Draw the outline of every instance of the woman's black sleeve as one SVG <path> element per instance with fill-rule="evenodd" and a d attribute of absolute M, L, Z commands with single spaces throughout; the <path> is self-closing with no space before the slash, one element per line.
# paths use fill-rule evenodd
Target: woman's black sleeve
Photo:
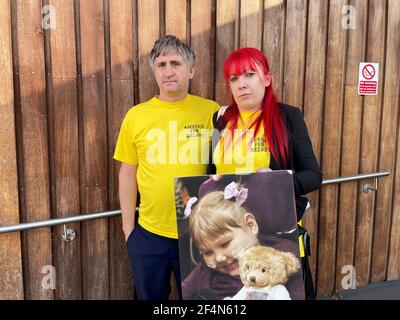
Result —
<path fill-rule="evenodd" d="M 293 140 L 293 155 L 294 177 L 294 187 L 296 196 L 304 195 L 319 188 L 322 182 L 322 172 L 315 156 L 309 134 L 300 109 L 296 108 L 294 112 L 291 113 L 291 123 L 290 128 Z"/>

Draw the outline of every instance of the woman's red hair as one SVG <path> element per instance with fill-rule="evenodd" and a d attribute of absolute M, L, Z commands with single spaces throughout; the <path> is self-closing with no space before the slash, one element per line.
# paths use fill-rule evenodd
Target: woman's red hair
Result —
<path fill-rule="evenodd" d="M 274 93 L 271 80 L 270 86 L 266 87 L 264 98 L 262 103 L 260 115 L 251 126 L 256 134 L 262 122 L 264 128 L 265 139 L 270 152 L 274 158 L 281 162 L 285 168 L 288 164 L 288 142 L 286 126 L 280 114 L 278 107 L 277 99 Z M 256 72 L 262 71 L 266 76 L 269 72 L 269 67 L 267 59 L 261 51 L 255 48 L 241 48 L 231 53 L 224 62 L 224 77 L 226 81 L 227 92 L 230 93 L 230 77 L 234 75 L 238 76 L 249 70 Z M 232 134 L 237 127 L 239 116 L 239 109 L 233 97 L 229 110 L 224 115 L 224 119 L 230 123 L 230 129 Z"/>

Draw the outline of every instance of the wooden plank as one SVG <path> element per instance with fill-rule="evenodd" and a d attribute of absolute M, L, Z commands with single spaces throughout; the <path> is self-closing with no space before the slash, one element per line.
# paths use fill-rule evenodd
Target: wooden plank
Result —
<path fill-rule="evenodd" d="M 159 10 L 159 2 L 156 0 L 150 0 L 145 2 L 139 1 L 138 4 L 138 33 L 141 37 L 138 37 L 139 67 L 139 77 L 140 81 L 139 92 L 139 98 L 141 103 L 151 98 L 159 92 L 156 82 L 155 83 L 153 72 L 150 67 L 148 61 L 148 56 L 155 42 L 159 37 L 160 33 L 159 18 L 160 13 Z"/>
<path fill-rule="evenodd" d="M 72 0 L 52 0 L 48 3 L 55 8 L 57 15 L 57 26 L 55 30 L 51 30 L 50 40 L 51 44 L 51 67 L 52 71 L 51 80 L 52 91 L 51 104 L 51 130 L 53 146 L 53 162 L 52 196 L 54 200 L 53 217 L 66 217 L 80 212 L 79 195 L 79 166 L 78 143 L 77 85 L 75 35 L 74 28 L 74 4 Z M 56 299 L 81 299 L 81 248 L 80 236 L 70 243 L 59 239 L 63 232 L 63 226 L 53 227 L 54 236 L 53 245 L 54 260 L 57 273 L 58 285 L 56 293 Z M 76 223 L 67 225 L 76 231 L 79 236 L 81 234 L 80 225 Z M 75 261 L 71 264 L 65 261 Z"/>
<path fill-rule="evenodd" d="M 134 54 L 133 45 L 134 12 L 137 8 L 133 5 L 132 1 L 122 0 L 110 1 L 110 37 L 111 55 L 110 59 L 111 65 L 111 104 L 108 109 L 108 138 L 109 142 L 108 146 L 109 190 L 109 209 L 114 210 L 119 209 L 118 190 L 118 172 L 119 166 L 113 159 L 113 155 L 119 131 L 120 126 L 127 110 L 134 105 L 134 85 L 133 80 L 134 74 L 133 61 L 137 58 Z M 132 280 L 130 273 L 130 266 L 122 227 L 121 216 L 109 219 L 110 247 L 110 299 L 133 299 L 133 294 Z"/>
<path fill-rule="evenodd" d="M 165 3 L 165 14 L 166 32 L 167 36 L 169 34 L 174 35 L 184 42 L 191 40 L 187 38 L 187 28 L 190 28 L 187 25 L 187 0 L 166 0 Z"/>
<path fill-rule="evenodd" d="M 215 71 L 214 69 L 215 39 L 214 34 L 212 31 L 212 19 L 213 1 L 193 1 L 191 8 L 191 47 L 195 53 L 196 57 L 196 73 L 193 80 L 191 82 L 191 93 L 207 98 L 213 98 L 214 76 Z"/>
<path fill-rule="evenodd" d="M 261 50 L 262 49 L 263 23 L 263 18 L 264 0 L 241 0 L 240 3 L 240 47 L 254 47 Z"/>
<path fill-rule="evenodd" d="M 304 119 L 307 125 L 311 141 L 312 141 L 314 151 L 319 162 L 321 158 L 322 134 L 322 130 L 324 102 L 325 80 L 326 45 L 328 8 L 327 4 L 317 0 L 312 0 L 309 2 L 308 21 L 306 67 L 304 101 Z M 304 226 L 310 234 L 311 244 L 311 256 L 309 260 L 314 281 L 316 278 L 316 274 L 318 239 L 318 223 L 319 191 L 315 191 L 308 196 L 311 206 L 308 210 L 303 219 Z"/>
<path fill-rule="evenodd" d="M 340 176 L 340 161 L 341 139 L 340 133 L 342 128 L 343 88 L 344 83 L 343 72 L 345 65 L 346 37 L 346 30 L 342 28 L 341 22 L 342 18 L 341 11 L 343 6 L 347 4 L 347 0 L 334 0 L 330 2 L 329 15 L 329 23 L 327 51 L 325 102 L 323 127 L 322 168 L 325 178 L 331 178 Z M 330 293 L 334 289 L 337 224 L 338 196 L 338 185 L 328 185 L 321 189 L 320 196 L 320 207 L 318 261 L 318 265 L 317 286 L 318 294 Z"/>
<path fill-rule="evenodd" d="M 113 81 L 118 79 L 133 81 L 133 27 L 134 29 L 133 22 L 134 6 L 132 1 L 126 0 L 118 0 L 116 1 L 110 1 L 110 33 L 111 55 L 111 61 L 112 65 L 111 72 Z M 133 96 L 132 91 L 130 96 Z"/>
<path fill-rule="evenodd" d="M 361 160 L 360 172 L 376 172 L 378 168 L 378 159 L 379 155 L 382 151 L 379 150 L 380 138 L 380 127 L 384 128 L 387 124 L 381 123 L 383 78 L 382 73 L 384 69 L 384 59 L 385 19 L 386 1 L 370 1 L 368 16 L 368 33 L 366 61 L 379 62 L 380 66 L 379 92 L 378 96 L 369 96 L 365 97 L 363 112 L 362 146 L 361 151 Z M 374 217 L 374 212 L 377 208 L 375 203 L 376 199 L 376 193 L 363 193 L 360 187 L 359 191 L 358 214 L 356 224 L 356 233 L 355 264 L 357 280 L 357 286 L 361 286 L 367 284 L 370 280 L 371 251 Z M 388 190 L 382 190 L 380 185 L 379 193 L 384 192 L 387 194 Z M 373 180 L 369 181 L 363 181 L 362 185 L 366 183 L 373 183 Z M 386 181 L 388 178 L 382 178 L 379 183 Z M 378 242 L 384 240 L 375 238 Z M 394 115 L 388 115 L 390 118 Z"/>
<path fill-rule="evenodd" d="M 132 299 L 133 295 L 131 272 L 124 235 L 122 231 L 122 224 L 121 217 L 117 217 L 109 219 L 110 244 L 110 299 Z M 113 114 L 109 119 L 109 135 L 110 145 L 115 147 L 118 132 L 124 116 L 126 112 L 133 104 L 133 97 L 129 96 L 129 93 L 132 93 L 131 81 L 113 80 L 112 87 L 112 108 L 109 114 Z M 110 181 L 110 187 L 109 191 L 110 199 L 110 210 L 119 209 L 118 190 L 118 177 L 119 165 L 116 163 L 109 164 L 110 178 L 112 174 L 112 181 Z M 110 146 L 109 155 L 112 151 Z M 110 155 L 108 159 L 113 159 Z"/>
<path fill-rule="evenodd" d="M 236 15 L 238 8 L 238 2 L 230 0 L 217 0 L 216 17 L 216 69 L 215 98 L 217 102 L 222 105 L 226 105 L 231 102 L 231 98 L 227 96 L 225 82 L 223 74 L 223 64 L 228 55 L 235 49 L 235 35 L 236 25 L 240 22 L 236 19 Z"/>
<path fill-rule="evenodd" d="M 19 0 L 12 3 L 16 21 L 16 32 L 18 43 L 19 90 L 21 99 L 17 106 L 21 115 L 21 126 L 16 130 L 22 130 L 22 144 L 20 148 L 22 163 L 18 164 L 23 167 L 23 183 L 24 189 L 19 191 L 24 193 L 24 203 L 22 203 L 24 214 L 21 220 L 26 221 L 34 221 L 50 219 L 49 165 L 48 157 L 45 74 L 43 31 L 41 27 L 42 18 L 41 9 L 41 1 L 25 1 Z M 42 286 L 43 273 L 41 273 L 44 266 L 52 265 L 51 240 L 51 233 L 49 227 L 27 231 L 24 235 L 24 267 L 26 271 L 24 275 L 25 293 L 25 299 L 53 299 L 53 291 Z"/>
<path fill-rule="evenodd" d="M 349 32 L 346 71 L 345 91 L 343 115 L 342 142 L 340 176 L 350 176 L 358 173 L 359 169 L 361 142 L 361 132 L 363 97 L 358 95 L 358 75 L 359 63 L 365 59 L 365 44 L 367 33 L 366 27 L 367 17 L 368 3 L 362 0 L 352 0 L 350 3 L 354 8 L 357 13 L 357 17 L 355 27 L 356 32 L 353 31 Z M 336 290 L 343 290 L 342 283 L 342 278 L 348 274 L 346 272 L 342 273 L 342 268 L 349 265 L 354 266 L 355 225 L 357 212 L 357 196 L 359 185 L 356 181 L 351 183 L 340 184 L 340 195 L 338 218 L 336 276 Z"/>
<path fill-rule="evenodd" d="M 0 56 L 0 77 L 2 84 L 2 89 L 0 93 L 0 152 L 1 156 L 0 161 L 0 175 L 1 179 L 0 196 L 0 226 L 15 224 L 19 223 L 18 186 L 15 127 L 15 118 L 13 104 L 13 80 L 12 57 L 11 28 L 11 10 L 9 1 L 5 0 L 0 0 L 0 36 L 0 46 L 2 53 Z M 0 234 L 0 300 L 15 300 L 24 298 L 24 292 L 22 275 L 21 242 L 19 233 Z"/>
<path fill-rule="evenodd" d="M 395 173 L 397 136 L 399 131 L 399 83 L 400 79 L 399 74 L 399 33 L 395 39 L 394 32 L 399 32 L 399 14 L 400 5 L 398 1 L 387 1 L 387 39 L 386 62 L 384 57 L 379 66 L 381 70 L 385 70 L 384 79 L 384 91 L 379 90 L 380 97 L 384 94 L 379 157 L 379 171 L 390 171 L 392 174 L 386 179 L 379 180 L 379 190 L 377 194 L 376 205 L 375 220 L 373 234 L 373 238 L 371 272 L 371 282 L 382 281 L 386 279 L 387 275 L 389 252 L 389 241 L 391 226 L 391 222 Z M 385 32 L 385 20 L 380 25 L 383 35 Z M 399 247 L 395 248 L 391 247 L 391 250 L 399 250 Z M 384 73 L 380 70 L 380 79 Z M 394 232 L 392 235 L 397 236 Z"/>
<path fill-rule="evenodd" d="M 81 42 L 83 89 L 83 144 L 84 150 L 79 151 L 83 153 L 81 184 L 83 194 L 81 204 L 81 209 L 84 213 L 89 212 L 107 211 L 108 186 L 107 171 L 107 135 L 105 83 L 104 32 L 103 0 L 80 1 Z M 105 219 L 87 222 L 83 224 L 82 239 L 83 243 L 82 247 L 83 299 L 109 299 L 108 236 L 108 224 Z"/>
<path fill-rule="evenodd" d="M 283 74 L 284 65 L 283 60 L 283 55 L 284 51 L 283 47 L 284 43 L 285 13 L 285 5 L 284 0 L 277 0 L 273 1 L 265 1 L 264 4 L 263 50 L 268 60 L 273 81 L 272 81 L 275 92 L 279 100 L 282 100 Z"/>
<path fill-rule="evenodd" d="M 304 76 L 305 54 L 306 25 L 307 17 L 307 0 L 288 0 L 286 10 L 286 31 L 285 40 L 284 73 L 283 100 L 284 102 L 300 108 L 302 108 L 303 102 Z"/>
<path fill-rule="evenodd" d="M 53 78 L 54 92 L 53 105 L 55 114 L 53 126 L 54 126 L 54 140 L 55 144 L 54 153 L 55 178 L 54 183 L 54 195 L 56 202 L 56 206 L 53 217 L 65 217 L 75 215 L 80 212 L 79 195 L 79 168 L 78 135 L 77 93 L 76 80 L 69 80 L 57 78 Z M 55 267 L 56 265 L 58 284 L 56 294 L 56 299 L 81 299 L 81 232 L 81 228 L 79 223 L 68 224 L 68 227 L 74 229 L 78 235 L 73 241 L 66 242 L 61 239 L 63 232 L 63 226 L 54 227 L 53 232 L 53 248 Z M 66 263 L 66 261 L 74 261 L 74 263 Z"/>
<path fill-rule="evenodd" d="M 399 73 L 394 70 L 400 70 L 400 39 L 398 35 L 400 34 L 400 21 L 398 13 L 400 10 L 400 3 L 397 1 L 389 1 L 388 6 L 387 48 L 386 51 L 386 70 L 390 70 L 385 74 L 385 95 L 384 104 L 396 106 L 398 111 L 400 108 L 399 94 L 400 90 L 400 80 Z M 400 207 L 400 136 L 399 132 L 400 128 L 397 128 L 397 134 L 398 138 L 397 147 L 397 156 L 395 184 L 393 211 L 390 236 L 390 243 L 389 250 L 387 280 L 400 279 Z"/>

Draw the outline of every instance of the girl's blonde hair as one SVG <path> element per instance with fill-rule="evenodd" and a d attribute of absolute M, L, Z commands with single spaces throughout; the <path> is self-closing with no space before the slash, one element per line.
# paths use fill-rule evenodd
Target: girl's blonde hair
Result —
<path fill-rule="evenodd" d="M 224 191 L 214 191 L 203 197 L 196 206 L 190 216 L 189 221 L 189 230 L 191 237 L 198 246 L 205 243 L 209 238 L 215 238 L 229 232 L 233 228 L 240 228 L 245 226 L 245 216 L 247 212 L 244 208 L 233 201 L 224 199 Z"/>

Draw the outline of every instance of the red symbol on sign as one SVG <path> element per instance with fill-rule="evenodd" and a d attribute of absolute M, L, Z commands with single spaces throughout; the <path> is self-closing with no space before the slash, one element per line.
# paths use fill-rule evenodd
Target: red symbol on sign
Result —
<path fill-rule="evenodd" d="M 363 67 L 362 72 L 363 77 L 368 80 L 373 79 L 375 75 L 375 69 L 372 64 L 368 64 Z"/>

